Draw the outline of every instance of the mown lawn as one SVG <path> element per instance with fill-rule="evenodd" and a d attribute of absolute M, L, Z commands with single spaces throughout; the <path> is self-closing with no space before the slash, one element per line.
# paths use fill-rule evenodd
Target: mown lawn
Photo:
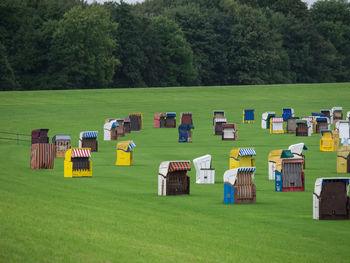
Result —
<path fill-rule="evenodd" d="M 320 134 L 309 137 L 298 137 L 290 134 L 270 135 L 268 131 L 260 128 L 261 114 L 266 111 L 276 111 L 277 115 L 282 115 L 282 107 L 294 107 L 297 116 L 308 116 L 313 112 L 342 105 L 345 113 L 350 110 L 350 83 L 334 84 L 218 87 L 168 88 L 16 92 L 0 92 L 0 116 L 1 130 L 30 134 L 31 130 L 39 128 L 49 128 L 50 139 L 57 134 L 71 134 L 73 146 L 78 146 L 79 131 L 90 130 L 99 130 L 99 152 L 92 154 L 93 178 L 63 178 L 63 159 L 56 159 L 54 170 L 30 170 L 30 142 L 0 141 L 0 262 L 349 262 L 350 221 L 316 221 L 312 219 L 312 193 L 316 178 L 336 176 L 336 152 L 319 152 Z M 191 177 L 191 192 L 189 196 L 157 197 L 157 180 L 159 163 L 168 160 L 190 160 L 208 153 L 212 155 L 216 176 L 216 185 L 196 185 L 194 165 L 189 173 Z M 229 152 L 232 148 L 254 146 L 257 153 L 255 182 L 257 189 L 257 203 L 245 205 L 223 205 L 223 172 L 229 168 Z M 271 150 L 285 148 L 297 142 L 304 142 L 308 148 L 306 152 L 306 192 L 278 193 L 274 192 L 274 182 L 268 180 L 267 156 Z M 137 146 L 134 152 L 134 165 L 130 167 L 116 167 L 116 141 L 103 141 L 103 121 L 109 117 L 125 117 L 134 112 L 143 112 L 143 131 L 133 132 L 120 140 L 133 139 Z M 180 112 L 192 111 L 194 124 L 193 143 L 178 143 L 178 129 L 153 129 L 153 113 L 175 111 L 179 118 Z M 212 110 L 225 110 L 228 121 L 239 124 L 239 141 L 221 141 L 220 136 L 213 136 Z M 255 108 L 256 124 L 242 124 L 242 112 L 243 108 Z"/>

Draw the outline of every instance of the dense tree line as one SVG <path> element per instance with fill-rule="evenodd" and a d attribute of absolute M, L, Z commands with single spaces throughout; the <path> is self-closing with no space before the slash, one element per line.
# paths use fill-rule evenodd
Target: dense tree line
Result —
<path fill-rule="evenodd" d="M 122 2 L 109 2 L 102 4 L 88 4 L 83 0 L 2 0 L 0 4 L 0 90 L 68 89 L 206 85 L 335 82 L 350 81 L 350 4 L 345 0 L 319 0 L 309 10 L 304 2 L 298 0 L 147 0 L 141 4 L 131 5 Z"/>

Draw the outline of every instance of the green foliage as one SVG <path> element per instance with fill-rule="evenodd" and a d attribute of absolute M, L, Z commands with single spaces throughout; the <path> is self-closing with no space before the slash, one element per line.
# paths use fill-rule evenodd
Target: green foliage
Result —
<path fill-rule="evenodd" d="M 82 1 L 74 0 L 64 0 L 60 1 L 52 0 L 30 1 L 24 0 L 5 0 L 0 2 L 0 37 L 7 50 L 8 57 L 8 61 L 15 74 L 21 89 L 46 89 L 50 88 L 50 74 L 48 71 L 50 55 L 51 41 L 53 31 L 52 26 L 56 20 L 62 16 L 65 12 L 75 5 L 81 4 Z"/>
<path fill-rule="evenodd" d="M 340 0 L 326 0 L 317 2 L 311 7 L 311 15 L 316 24 L 318 31 L 325 39 L 325 40 L 331 42 L 328 44 L 334 46 L 337 59 L 341 63 L 335 67 L 337 73 L 334 80 L 341 81 L 350 81 L 350 3 Z"/>
<path fill-rule="evenodd" d="M 271 18 L 271 23 L 276 30 L 281 34 L 282 38 L 282 46 L 286 53 L 287 52 L 290 63 L 290 82 L 312 82 L 312 78 L 310 78 L 310 74 L 307 74 L 307 70 L 312 64 L 312 60 L 310 48 L 310 35 L 307 27 L 299 20 L 295 17 L 291 15 L 286 16 L 279 14 L 274 14 Z"/>
<path fill-rule="evenodd" d="M 16 86 L 8 83 L 6 89 L 49 89 L 114 88 L 164 86 L 248 84 L 329 82 L 336 81 L 350 81 L 350 4 L 343 0 L 319 0 L 308 10 L 305 3 L 300 0 L 217 0 L 149 0 L 133 5 L 122 2 L 115 2 L 87 4 L 85 0 L 2 0 L 0 4 L 0 40 L 5 49 L 2 51 L 3 71 L 7 79 L 15 79 Z"/>
<path fill-rule="evenodd" d="M 147 59 L 144 53 L 143 46 L 144 46 L 143 39 L 143 33 L 148 23 L 143 19 L 135 15 L 132 11 L 132 7 L 123 2 L 119 4 L 115 3 L 109 3 L 105 4 L 111 14 L 112 21 L 118 23 L 118 30 L 113 34 L 118 44 L 114 51 L 114 56 L 120 60 L 120 67 L 117 67 L 113 81 L 113 87 L 141 87 L 146 86 L 142 72 L 146 70 L 147 63 Z"/>
<path fill-rule="evenodd" d="M 312 64 L 309 75 L 314 77 L 314 82 L 333 82 L 337 80 L 338 73 L 341 69 L 341 59 L 337 51 L 333 45 L 330 41 L 325 41 L 323 37 L 317 32 L 312 32 L 315 34 L 311 34 L 310 46 L 311 48 L 311 53 L 313 60 Z"/>
<path fill-rule="evenodd" d="M 186 41 L 180 28 L 175 23 L 164 17 L 157 16 L 156 18 L 139 16 L 134 13 L 131 6 L 122 2 L 121 4 L 109 3 L 105 5 L 111 13 L 112 20 L 118 22 L 119 26 L 116 36 L 118 46 L 114 55 L 120 59 L 121 65 L 115 73 L 113 87 L 132 87 L 153 86 L 173 86 L 193 84 L 196 77 L 196 72 L 192 64 L 192 52 Z"/>
<path fill-rule="evenodd" d="M 110 21 L 109 14 L 104 8 L 98 5 L 92 5 L 84 8 L 77 6 L 68 11 L 59 22 L 53 36 L 53 48 L 52 46 L 53 57 L 51 61 L 53 78 L 54 85 L 58 88 L 66 87 L 75 89 L 94 88 L 106 88 L 111 83 L 115 68 L 118 62 L 112 55 L 116 43 L 111 34 L 117 30 L 117 24 Z"/>
<path fill-rule="evenodd" d="M 192 63 L 192 52 L 187 42 L 186 41 L 182 32 L 178 25 L 174 21 L 162 16 L 151 18 L 151 24 L 154 29 L 154 40 L 159 45 L 159 59 L 157 63 L 158 86 L 169 86 L 190 85 L 195 81 L 196 73 Z"/>
<path fill-rule="evenodd" d="M 0 90 L 14 90 L 18 89 L 18 84 L 16 81 L 13 70 L 7 59 L 7 53 L 4 45 L 0 42 Z"/>
<path fill-rule="evenodd" d="M 278 1 L 272 0 L 266 0 L 264 1 L 260 1 L 265 4 L 261 7 L 266 7 L 271 8 L 274 12 L 279 12 L 287 16 L 293 16 L 299 19 L 304 19 L 308 17 L 307 5 L 305 2 L 298 0 L 276 0 Z"/>
<path fill-rule="evenodd" d="M 228 42 L 230 47 L 228 53 L 230 78 L 231 82 L 239 84 L 250 84 L 279 83 L 288 82 L 289 62 L 287 54 L 282 48 L 281 35 L 273 29 L 265 15 L 259 10 L 246 6 L 234 5 L 230 6 L 228 12 L 232 13 L 234 21 Z"/>
<path fill-rule="evenodd" d="M 198 79 L 199 83 L 203 83 L 210 85 L 226 84 L 225 64 L 227 63 L 226 56 L 226 46 L 223 39 L 216 31 L 223 30 L 227 30 L 228 26 L 222 20 L 223 14 L 216 9 L 207 9 L 196 4 L 188 4 L 168 10 L 165 14 L 175 20 L 181 28 L 187 41 L 190 45 L 193 52 L 194 64 L 198 73 Z"/>

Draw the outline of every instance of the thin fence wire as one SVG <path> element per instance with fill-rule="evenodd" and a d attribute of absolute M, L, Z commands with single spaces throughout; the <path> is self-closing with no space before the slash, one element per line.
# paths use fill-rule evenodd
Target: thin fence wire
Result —
<path fill-rule="evenodd" d="M 31 142 L 31 140 L 25 139 L 21 139 L 20 136 L 27 136 L 31 137 L 31 135 L 19 133 L 15 133 L 3 131 L 0 131 L 0 139 L 3 140 L 12 140 L 17 141 L 17 145 L 20 142 Z M 11 135 L 16 136 L 16 138 L 6 137 L 1 137 L 1 134 Z"/>

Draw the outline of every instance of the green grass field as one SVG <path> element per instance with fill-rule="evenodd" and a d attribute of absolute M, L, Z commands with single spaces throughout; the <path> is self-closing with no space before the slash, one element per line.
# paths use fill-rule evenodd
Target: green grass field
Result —
<path fill-rule="evenodd" d="M 344 113 L 350 110 L 350 83 L 337 84 L 291 85 L 232 87 L 157 88 L 138 89 L 10 92 L 0 92 L 0 116 L 1 130 L 30 134 L 31 130 L 39 128 L 49 128 L 50 141 L 55 134 L 69 134 L 72 138 L 72 145 L 77 147 L 80 130 L 99 130 L 99 152 L 92 154 L 93 178 L 63 178 L 63 159 L 56 159 L 54 170 L 30 170 L 30 142 L 0 141 L 0 262 L 349 262 L 350 221 L 317 221 L 312 219 L 312 196 L 316 178 L 336 176 L 336 152 L 319 152 L 320 133 L 309 137 L 298 137 L 290 134 L 270 135 L 268 131 L 261 129 L 261 114 L 266 111 L 276 111 L 277 115 L 282 115 L 282 107 L 294 107 L 297 116 L 308 116 L 313 112 L 342 105 Z M 192 163 L 190 196 L 157 197 L 157 180 L 159 163 L 168 160 L 190 160 L 208 153 L 212 155 L 216 176 L 216 185 L 195 185 L 195 170 Z M 257 152 L 255 182 L 257 189 L 257 203 L 244 205 L 223 205 L 223 172 L 229 168 L 229 152 L 232 148 L 254 146 Z M 304 142 L 306 146 L 305 192 L 278 193 L 274 191 L 274 182 L 268 180 L 268 154 L 271 150 L 285 148 L 297 142 Z M 143 112 L 143 131 L 133 132 L 120 140 L 133 140 L 137 146 L 134 152 L 134 165 L 130 167 L 118 167 L 114 165 L 116 158 L 116 141 L 103 141 L 103 125 L 106 118 L 125 117 L 134 112 Z M 178 129 L 153 129 L 153 116 L 156 112 L 176 111 L 179 119 L 180 112 L 192 111 L 194 124 L 193 143 L 178 143 Z M 239 124 L 239 141 L 221 141 L 220 136 L 213 136 L 212 110 L 225 110 L 228 122 Z M 256 124 L 242 124 L 242 112 L 244 108 L 255 108 Z"/>

